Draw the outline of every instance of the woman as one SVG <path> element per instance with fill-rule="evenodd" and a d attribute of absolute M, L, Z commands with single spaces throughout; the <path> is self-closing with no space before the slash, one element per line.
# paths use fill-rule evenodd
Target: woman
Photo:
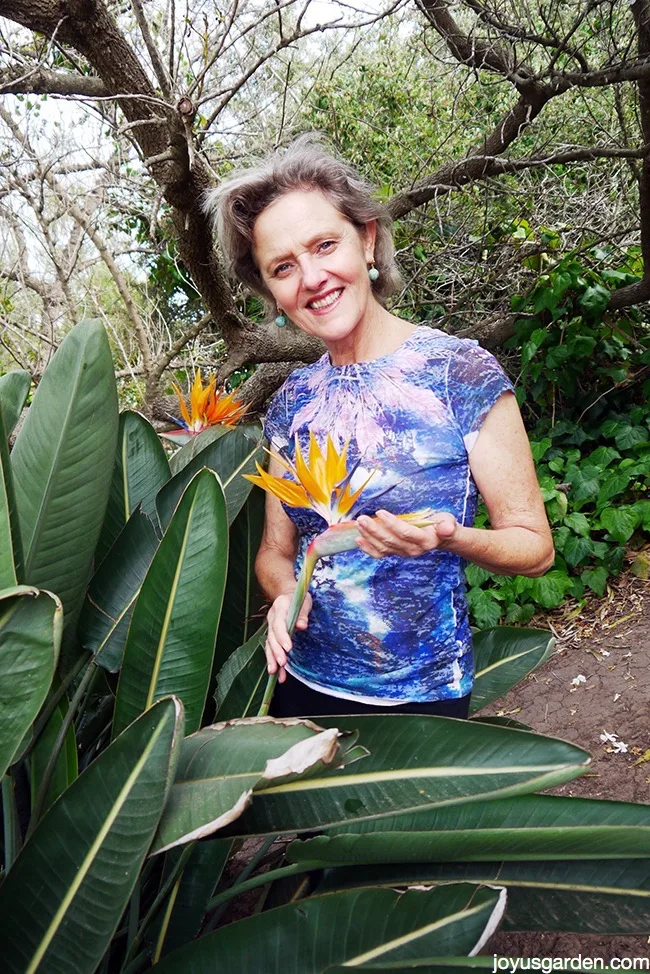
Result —
<path fill-rule="evenodd" d="M 267 495 L 265 529 L 256 564 L 258 579 L 271 602 L 265 650 L 269 673 L 279 673 L 271 712 L 276 716 L 377 712 L 414 712 L 467 717 L 473 677 L 471 634 L 466 607 L 463 567 L 466 560 L 500 574 L 542 575 L 553 563 L 553 545 L 527 438 L 511 384 L 494 358 L 475 343 L 400 319 L 387 311 L 383 301 L 399 284 L 388 215 L 356 173 L 313 143 L 298 140 L 285 154 L 222 184 L 211 197 L 218 232 L 231 272 L 268 302 L 280 327 L 286 322 L 323 341 L 327 351 L 316 363 L 294 371 L 270 403 L 264 428 L 275 452 L 294 458 L 296 438 L 304 455 L 308 451 L 311 431 L 321 445 L 329 434 L 339 450 L 347 442 L 348 467 L 359 462 L 351 487 L 358 488 L 370 475 L 365 512 L 358 516 L 359 549 L 319 561 L 292 639 L 287 633 L 286 620 L 298 569 L 309 541 L 327 526 L 313 510 L 285 507 L 275 496 Z M 436 509 L 436 524 L 420 529 L 395 515 L 426 508 Z M 486 502 L 492 529 L 473 529 L 478 489 Z M 268 472 L 281 477 L 286 469 L 273 457 Z"/>

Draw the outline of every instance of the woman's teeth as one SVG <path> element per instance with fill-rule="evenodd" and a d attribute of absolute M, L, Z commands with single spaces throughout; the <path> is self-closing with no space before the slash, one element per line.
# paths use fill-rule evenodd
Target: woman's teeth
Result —
<path fill-rule="evenodd" d="M 333 304 L 338 298 L 342 291 L 342 288 L 341 288 L 319 300 L 310 302 L 309 307 L 315 310 L 319 310 L 327 307 Z"/>

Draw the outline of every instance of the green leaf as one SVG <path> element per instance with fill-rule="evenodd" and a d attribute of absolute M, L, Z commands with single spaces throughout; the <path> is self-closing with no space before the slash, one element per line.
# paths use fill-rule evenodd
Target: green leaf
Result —
<path fill-rule="evenodd" d="M 533 457 L 535 463 L 539 463 L 550 448 L 552 444 L 552 442 L 548 437 L 540 441 L 531 441 L 530 445 Z"/>
<path fill-rule="evenodd" d="M 599 447 L 590 454 L 588 458 L 588 462 L 593 465 L 603 468 L 605 468 L 616 459 L 620 459 L 620 453 L 611 447 L 605 446 Z"/>
<path fill-rule="evenodd" d="M 0 909 L 3 921 L 0 933 L 0 949 L 5 970 L 32 974 L 37 971 L 93 973 L 105 951 L 126 906 L 152 838 L 173 777 L 178 745 L 182 734 L 182 707 L 176 699 L 167 699 L 154 706 L 108 747 L 52 806 L 17 859 L 0 890 Z"/>
<path fill-rule="evenodd" d="M 492 577 L 491 573 L 477 565 L 471 562 L 466 565 L 465 572 L 467 583 L 470 587 L 480 587 L 485 582 Z"/>
<path fill-rule="evenodd" d="M 231 654 L 217 676 L 217 687 L 215 696 L 216 713 L 220 720 L 228 720 L 238 717 L 254 716 L 258 711 L 263 699 L 268 676 L 263 646 L 266 638 L 266 624 L 264 624 L 248 641 Z"/>
<path fill-rule="evenodd" d="M 24 570 L 23 565 L 22 542 L 14 488 L 14 484 L 3 412 L 0 405 L 0 590 L 14 586 L 23 581 Z"/>
<path fill-rule="evenodd" d="M 543 576 L 530 579 L 530 584 L 528 588 L 528 593 L 532 599 L 544 608 L 552 608 L 561 604 L 571 587 L 571 580 L 564 572 L 557 570 L 552 570 Z"/>
<path fill-rule="evenodd" d="M 610 499 L 623 493 L 632 479 L 631 474 L 617 470 L 613 470 L 604 477 L 599 490 L 596 502 L 596 507 L 599 512 L 605 506 Z"/>
<path fill-rule="evenodd" d="M 170 460 L 170 465 L 171 473 L 174 475 L 184 468 L 197 454 L 204 450 L 212 443 L 230 431 L 230 428 L 221 424 L 215 426 L 209 427 L 197 435 L 192 435 L 188 442 L 175 452 Z"/>
<path fill-rule="evenodd" d="M 17 586 L 0 591 L 0 712 L 2 716 L 0 727 L 0 778 L 11 763 L 48 693 L 54 674 L 60 648 L 62 625 L 62 606 L 56 597 L 28 586 Z"/>
<path fill-rule="evenodd" d="M 156 494 L 170 478 L 169 463 L 159 439 L 151 424 L 139 413 L 127 410 L 120 414 L 118 439 L 107 510 L 97 551 L 98 561 L 104 558 L 134 511 L 140 506 L 142 512 L 156 518 L 155 503 Z"/>
<path fill-rule="evenodd" d="M 650 858 L 650 824 L 645 806 L 639 804 L 541 795 L 527 795 L 514 798 L 435 809 L 339 827 L 328 835 L 291 843 L 286 855 L 290 862 L 315 861 L 321 866 L 482 861 L 486 862 L 539 860 Z"/>
<path fill-rule="evenodd" d="M 475 713 L 492 701 L 502 696 L 549 657 L 554 647 L 555 641 L 549 632 L 533 629 L 523 629 L 506 626 L 475 633 L 473 638 L 475 661 L 475 681 L 470 704 L 470 712 Z"/>
<path fill-rule="evenodd" d="M 534 614 L 535 610 L 534 605 L 530 604 L 521 605 L 515 604 L 511 604 L 508 608 L 505 619 L 505 625 L 515 625 L 524 626 L 530 621 Z"/>
<path fill-rule="evenodd" d="M 208 836 L 236 819 L 250 803 L 253 792 L 266 789 L 277 783 L 290 783 L 305 773 L 316 774 L 331 766 L 336 768 L 341 765 L 346 748 L 342 750 L 339 741 L 341 735 L 337 729 L 324 730 L 310 721 L 291 719 L 283 721 L 268 717 L 230 721 L 209 726 L 187 738 L 183 743 L 177 774 L 154 844 L 154 852 L 160 852 L 177 845 Z M 356 734 L 348 734 L 349 744 L 356 741 Z"/>
<path fill-rule="evenodd" d="M 473 882 L 478 884 L 495 883 L 508 889 L 508 901 L 502 930 L 561 931 L 583 934 L 637 934 L 646 936 L 650 921 L 650 862 L 646 859 L 583 860 L 568 859 L 563 861 L 449 863 L 369 866 L 361 870 L 356 866 L 328 871 L 318 890 L 323 893 L 344 888 Z"/>
<path fill-rule="evenodd" d="M 32 808 L 39 789 L 43 774 L 48 763 L 56 737 L 62 725 L 67 708 L 67 702 L 64 698 L 54 711 L 36 743 L 30 757 L 30 780 Z M 72 783 L 78 774 L 77 748 L 74 725 L 71 725 L 59 754 L 46 796 L 43 811 L 47 810 Z"/>
<path fill-rule="evenodd" d="M 207 906 L 214 893 L 230 854 L 232 842 L 228 840 L 213 839 L 197 843 L 192 850 L 181 876 L 172 890 L 173 903 L 171 915 L 168 920 L 161 950 L 163 956 L 195 938 L 199 932 L 206 912 Z M 182 852 L 180 847 L 166 853 L 166 872 L 172 869 Z"/>
<path fill-rule="evenodd" d="M 478 952 L 499 924 L 505 905 L 505 895 L 499 889 L 479 889 L 459 884 L 435 890 L 410 890 L 403 892 L 386 889 L 344 891 L 333 895 L 309 897 L 229 925 L 171 954 L 152 969 L 158 974 L 213 974 L 216 963 L 236 974 L 325 974 L 341 963 L 345 970 L 383 968 L 392 964 L 410 969 L 417 961 L 452 952 L 469 954 Z"/>
<path fill-rule="evenodd" d="M 600 284 L 595 284 L 586 288 L 579 300 L 579 304 L 585 313 L 596 316 L 601 314 L 609 304 L 610 296 L 610 292 L 608 288 Z"/>
<path fill-rule="evenodd" d="M 582 537 L 587 538 L 590 536 L 590 525 L 589 521 L 585 515 L 578 512 L 567 515 L 564 519 L 564 524 L 571 528 L 574 532 Z"/>
<path fill-rule="evenodd" d="M 124 647 L 136 599 L 159 543 L 153 524 L 147 516 L 139 511 L 135 511 L 92 578 L 82 610 L 78 628 L 81 644 L 96 655 L 96 662 L 111 672 L 117 672 L 122 662 Z"/>
<path fill-rule="evenodd" d="M 615 436 L 615 441 L 619 450 L 627 450 L 632 449 L 637 446 L 648 442 L 648 431 L 645 427 L 637 426 L 621 425 Z"/>
<path fill-rule="evenodd" d="M 222 613 L 218 632 L 214 665 L 219 670 L 235 650 L 247 641 L 259 624 L 259 613 L 265 599 L 258 586 L 254 570 L 254 562 L 261 540 L 264 522 L 264 491 L 254 486 L 247 500 L 231 527 L 229 537 L 230 549 L 227 580 Z"/>
<path fill-rule="evenodd" d="M 0 408 L 4 416 L 6 435 L 10 437 L 17 424 L 28 397 L 31 384 L 31 377 L 28 371 L 16 370 L 0 376 Z"/>
<path fill-rule="evenodd" d="M 571 535 L 567 540 L 563 548 L 563 554 L 569 566 L 574 567 L 583 561 L 593 553 L 593 544 L 590 539 L 575 535 Z"/>
<path fill-rule="evenodd" d="M 156 498 L 156 505 L 161 525 L 165 529 L 183 491 L 198 471 L 205 467 L 217 473 L 222 484 L 226 499 L 228 515 L 228 523 L 232 524 L 244 504 L 252 489 L 252 484 L 243 478 L 243 474 L 255 473 L 255 463 L 262 461 L 261 431 L 258 431 L 258 438 L 253 439 L 245 432 L 237 428 L 220 437 L 200 452 L 165 485 Z"/>
<path fill-rule="evenodd" d="M 634 507 L 625 505 L 626 506 L 613 507 L 607 508 L 601 512 L 600 517 L 601 524 L 609 533 L 614 538 L 620 542 L 627 542 L 642 519 L 639 513 Z"/>
<path fill-rule="evenodd" d="M 96 321 L 84 321 L 68 333 L 43 375 L 12 452 L 12 464 L 25 556 L 25 576 L 29 583 L 55 592 L 63 603 L 66 629 L 70 632 L 76 623 L 87 584 L 108 497 L 118 427 L 117 396 L 110 347 L 103 327 Z"/>
<path fill-rule="evenodd" d="M 467 600 L 469 608 L 475 619 L 477 626 L 483 629 L 488 629 L 498 624 L 502 614 L 502 610 L 495 598 L 494 590 L 486 590 L 478 588 L 471 588 L 467 593 Z"/>
<path fill-rule="evenodd" d="M 144 579 L 134 610 L 126 642 L 116 698 L 113 735 L 118 733 L 156 700 L 171 693 L 180 697 L 185 709 L 187 730 L 192 732 L 199 727 L 209 684 L 228 564 L 228 536 L 225 499 L 218 479 L 211 470 L 202 470 L 191 481 L 183 495 Z"/>
<path fill-rule="evenodd" d="M 600 597 L 603 596 L 607 586 L 607 581 L 609 574 L 607 570 L 604 566 L 600 566 L 594 569 L 588 569 L 582 572 L 580 576 L 581 580 L 593 591 Z"/>
<path fill-rule="evenodd" d="M 577 776 L 585 771 L 590 758 L 584 751 L 565 742 L 500 727 L 430 716 L 388 714 L 317 718 L 320 725 L 341 730 L 358 729 L 360 743 L 371 752 L 362 761 L 333 774 L 276 786 L 257 795 L 251 807 L 228 829 L 228 834 L 266 834 L 329 827 L 351 821 L 383 817 L 402 811 L 537 791 Z"/>

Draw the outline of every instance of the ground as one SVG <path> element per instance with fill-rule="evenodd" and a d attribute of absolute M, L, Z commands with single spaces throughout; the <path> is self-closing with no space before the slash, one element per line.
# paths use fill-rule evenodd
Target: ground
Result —
<path fill-rule="evenodd" d="M 511 716 L 542 733 L 578 744 L 592 754 L 591 772 L 551 791 L 555 794 L 650 803 L 650 582 L 629 574 L 619 580 L 603 599 L 594 601 L 571 618 L 567 610 L 534 621 L 552 629 L 557 640 L 554 653 L 547 662 L 503 698 L 485 710 L 490 713 Z M 596 937 L 561 934 L 498 934 L 493 938 L 483 952 L 515 956 L 569 957 L 580 953 L 604 958 L 646 956 L 650 953 L 650 937 Z"/>

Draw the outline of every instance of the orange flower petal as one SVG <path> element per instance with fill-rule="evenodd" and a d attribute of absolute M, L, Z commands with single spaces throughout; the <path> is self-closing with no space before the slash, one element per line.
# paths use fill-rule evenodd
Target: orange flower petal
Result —
<path fill-rule="evenodd" d="M 172 382 L 172 387 L 178 398 L 181 415 L 188 427 L 191 428 L 191 419 L 185 402 L 180 389 L 176 384 Z"/>

